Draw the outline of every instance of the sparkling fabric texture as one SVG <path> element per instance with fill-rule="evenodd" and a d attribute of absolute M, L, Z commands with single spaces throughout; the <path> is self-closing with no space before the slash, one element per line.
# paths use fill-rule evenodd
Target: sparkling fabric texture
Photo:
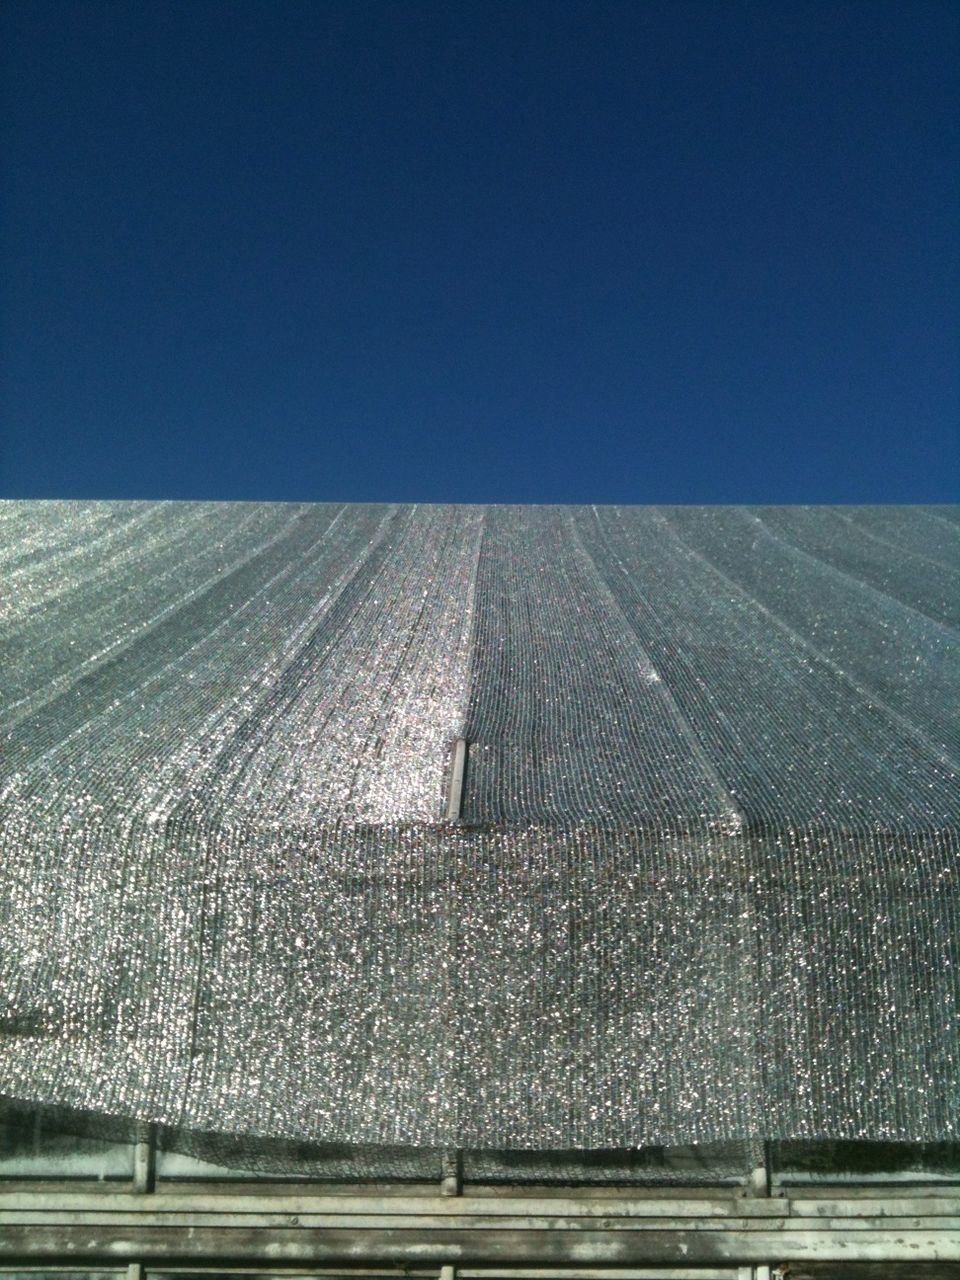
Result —
<path fill-rule="evenodd" d="M 773 1138 L 946 1139 L 960 1137 L 960 785 L 960 523 L 953 508 L 489 508 L 25 502 L 0 504 L 0 1096 L 226 1135 L 397 1146 L 572 1150 Z M 470 744 L 460 820 L 444 819 L 452 741 Z"/>

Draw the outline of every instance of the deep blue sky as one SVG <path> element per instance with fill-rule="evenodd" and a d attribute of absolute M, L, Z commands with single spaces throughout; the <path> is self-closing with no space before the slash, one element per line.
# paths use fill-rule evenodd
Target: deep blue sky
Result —
<path fill-rule="evenodd" d="M 3 495 L 517 501 L 943 501 L 957 498 L 960 404 L 960 181 L 957 78 L 960 6 L 954 1 L 624 3 L 619 0 L 117 0 L 6 0 L 0 9 L 2 80 L 0 491 Z"/>

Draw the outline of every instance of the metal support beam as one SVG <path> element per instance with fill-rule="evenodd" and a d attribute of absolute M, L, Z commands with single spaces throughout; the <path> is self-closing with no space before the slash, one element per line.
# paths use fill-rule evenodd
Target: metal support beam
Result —
<path fill-rule="evenodd" d="M 749 1194 L 754 1197 L 769 1197 L 771 1193 L 771 1172 L 769 1143 L 764 1142 L 758 1154 L 761 1161 L 752 1170 L 749 1177 Z"/>
<path fill-rule="evenodd" d="M 154 1188 L 155 1172 L 154 1132 L 152 1126 L 144 1126 L 134 1147 L 133 1160 L 133 1188 L 136 1193 L 143 1194 L 151 1192 Z"/>
<path fill-rule="evenodd" d="M 888 1228 L 834 1232 L 818 1230 L 788 1233 L 764 1230 L 698 1231 L 671 1229 L 568 1230 L 555 1224 L 534 1228 L 518 1225 L 481 1230 L 466 1225 L 399 1230 L 395 1227 L 221 1226 L 201 1214 L 202 1221 L 149 1226 L 137 1223 L 39 1224 L 5 1225 L 0 1240 L 0 1261 L 38 1262 L 67 1257 L 72 1261 L 114 1265 L 147 1256 L 156 1261 L 307 1264 L 334 1263 L 422 1266 L 452 1257 L 458 1266 L 470 1263 L 533 1263 L 543 1266 L 667 1263 L 674 1266 L 749 1260 L 761 1266 L 764 1259 L 789 1257 L 792 1264 L 822 1261 L 909 1263 L 960 1261 L 960 1240 L 956 1226 L 939 1230 Z"/>
<path fill-rule="evenodd" d="M 441 1162 L 441 1193 L 445 1196 L 458 1196 L 462 1194 L 463 1184 L 463 1150 L 449 1150 L 442 1153 Z"/>
<path fill-rule="evenodd" d="M 135 1192 L 0 1190 L 0 1261 L 43 1263 L 65 1258 L 91 1266 L 169 1261 L 207 1265 L 226 1260 L 232 1265 L 372 1265 L 456 1267 L 462 1280 L 470 1280 L 471 1268 L 538 1267 L 704 1268 L 739 1279 L 742 1267 L 752 1267 L 751 1280 L 772 1280 L 782 1262 L 795 1271 L 834 1262 L 908 1264 L 919 1278 L 921 1263 L 960 1263 L 960 1196 L 745 1198 L 735 1195 L 645 1196 L 637 1193 L 508 1195 L 471 1193 L 453 1198 L 436 1194 L 319 1193 L 305 1189 L 292 1194 L 255 1189 L 220 1191 L 169 1188 L 148 1197 Z"/>
<path fill-rule="evenodd" d="M 449 783 L 447 796 L 446 817 L 447 821 L 457 821 L 461 818 L 464 780 L 467 761 L 467 741 L 463 738 L 457 738 L 454 742 L 452 748 Z"/>

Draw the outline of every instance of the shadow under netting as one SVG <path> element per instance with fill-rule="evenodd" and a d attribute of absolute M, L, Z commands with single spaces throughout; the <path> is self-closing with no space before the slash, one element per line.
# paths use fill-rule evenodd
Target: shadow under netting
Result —
<path fill-rule="evenodd" d="M 211 1133 L 137 1123 L 120 1118 L 50 1106 L 38 1106 L 0 1099 L 0 1178 L 56 1179 L 61 1177 L 117 1181 L 132 1177 L 134 1143 L 149 1138 L 154 1148 L 158 1180 L 206 1179 L 303 1180 L 319 1182 L 377 1182 L 438 1183 L 444 1171 L 444 1154 L 440 1149 L 308 1142 Z M 742 1141 L 639 1148 L 635 1150 L 469 1150 L 462 1152 L 462 1171 L 465 1184 L 534 1185 L 716 1186 L 743 1183 L 764 1156 L 764 1143 Z M 784 1180 L 854 1179 L 860 1174 L 871 1181 L 910 1178 L 960 1179 L 960 1142 L 917 1142 L 780 1140 L 766 1144 L 771 1174 Z"/>
<path fill-rule="evenodd" d="M 56 1177 L 58 1168 L 68 1168 L 68 1177 L 128 1177 L 121 1150 L 149 1137 L 155 1150 L 162 1180 L 166 1155 L 182 1155 L 211 1168 L 191 1175 L 215 1178 L 218 1167 L 233 1177 L 291 1178 L 331 1182 L 371 1181 L 440 1182 L 444 1153 L 437 1148 L 321 1143 L 212 1133 L 142 1123 L 60 1107 L 31 1105 L 8 1100 L 0 1102 L 0 1177 Z M 758 1144 L 745 1141 L 672 1147 L 654 1146 L 631 1150 L 542 1151 L 532 1150 L 468 1150 L 461 1153 L 464 1182 L 503 1184 L 538 1183 L 568 1185 L 614 1184 L 647 1185 L 736 1183 L 744 1179 L 756 1162 Z M 170 1161 L 171 1178 L 190 1176 L 182 1162 Z M 110 1170 L 98 1176 L 97 1167 Z"/>

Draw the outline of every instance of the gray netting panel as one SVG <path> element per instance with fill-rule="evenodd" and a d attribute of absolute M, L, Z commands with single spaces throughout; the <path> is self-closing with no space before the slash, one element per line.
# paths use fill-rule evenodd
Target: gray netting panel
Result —
<path fill-rule="evenodd" d="M 4 711 L 6 796 L 43 795 L 53 812 L 111 812 L 158 823 L 180 815 L 238 822 L 434 820 L 441 812 L 443 775 L 449 742 L 459 731 L 469 674 L 469 632 L 480 517 L 476 512 L 355 507 L 273 508 L 284 520 L 251 519 L 251 508 L 228 508 L 217 526 L 213 507 L 177 503 L 167 521 L 141 529 L 152 556 L 107 573 L 112 599 L 102 602 L 103 584 L 79 566 L 76 547 L 65 553 L 53 543 L 73 630 L 61 646 L 61 613 L 48 613 L 38 567 L 11 582 L 11 606 L 0 637 L 0 654 L 16 673 Z M 211 568 L 204 548 L 214 540 L 219 547 L 220 571 Z M 198 545 L 185 560 L 183 525 Z M 179 582 L 180 596 L 166 597 L 170 578 Z M 52 644 L 43 643 L 43 619 L 50 628 Z"/>
<path fill-rule="evenodd" d="M 491 509 L 487 516 L 477 582 L 477 612 L 472 695 L 464 732 L 470 743 L 470 770 L 464 815 L 468 821 L 621 822 L 651 826 L 694 824 L 729 829 L 740 825 L 736 808 L 645 649 L 645 637 L 627 624 L 620 607 L 583 544 L 572 511 L 553 508 Z"/>
<path fill-rule="evenodd" d="M 956 524 L 939 513 L 909 510 L 533 509 L 29 503 L 0 505 L 3 774 L 0 813 L 0 1095 L 54 1107 L 157 1122 L 173 1130 L 297 1142 L 542 1151 L 743 1142 L 760 1136 L 936 1141 L 958 1136 L 958 936 Z M 440 821 L 450 740 L 471 740 L 462 824 Z"/>

